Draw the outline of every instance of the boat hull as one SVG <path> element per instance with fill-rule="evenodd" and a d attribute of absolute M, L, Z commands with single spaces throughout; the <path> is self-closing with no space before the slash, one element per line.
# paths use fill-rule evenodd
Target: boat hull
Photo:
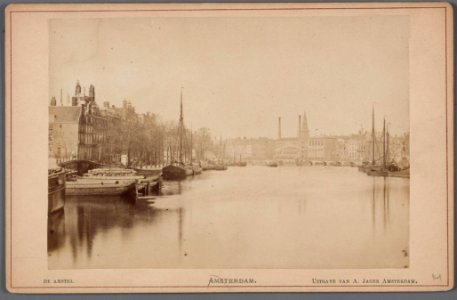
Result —
<path fill-rule="evenodd" d="M 227 170 L 227 166 L 223 165 L 208 165 L 203 167 L 203 171 L 216 170 L 218 171 Z"/>
<path fill-rule="evenodd" d="M 193 171 L 193 175 L 198 175 L 202 173 L 202 167 L 198 166 L 192 166 Z"/>
<path fill-rule="evenodd" d="M 165 180 L 179 180 L 184 179 L 188 176 L 190 176 L 194 174 L 194 170 L 190 167 L 181 166 L 170 165 L 165 167 L 162 170 L 162 175 Z"/>
<path fill-rule="evenodd" d="M 369 176 L 379 176 L 384 177 L 388 176 L 388 172 L 384 170 L 367 170 L 366 173 Z"/>
<path fill-rule="evenodd" d="M 410 176 L 410 170 L 408 169 L 404 170 L 396 171 L 391 172 L 391 171 L 388 172 L 388 176 L 391 177 L 408 178 L 409 180 Z"/>
<path fill-rule="evenodd" d="M 139 176 L 140 175 L 147 177 L 158 176 L 162 175 L 162 169 L 135 169 L 135 170 Z"/>
<path fill-rule="evenodd" d="M 66 184 L 66 175 L 64 170 L 62 170 L 57 172 L 53 172 L 48 175 L 48 214 L 52 214 L 57 212 L 63 210 L 65 202 Z"/>
<path fill-rule="evenodd" d="M 136 183 L 131 181 L 128 183 L 122 183 L 102 182 L 77 182 L 67 182 L 66 191 L 66 195 L 103 195 L 109 196 L 118 195 L 132 194 L 132 195 L 136 193 Z"/>

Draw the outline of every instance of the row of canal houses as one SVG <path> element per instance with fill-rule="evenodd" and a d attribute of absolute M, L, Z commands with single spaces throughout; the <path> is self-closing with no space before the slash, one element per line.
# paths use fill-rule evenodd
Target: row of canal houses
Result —
<path fill-rule="evenodd" d="M 146 122 L 148 117 L 151 118 L 150 114 L 140 115 L 135 113 L 135 109 L 130 102 L 124 100 L 122 107 L 117 107 L 106 102 L 100 107 L 96 101 L 95 92 L 95 87 L 90 84 L 88 96 L 83 92 L 79 82 L 76 83 L 74 94 L 71 99 L 71 105 L 63 105 L 62 100 L 59 106 L 54 96 L 51 100 L 49 107 L 49 157 L 59 163 L 74 160 L 87 160 L 110 163 L 113 162 L 120 162 L 127 152 L 126 146 L 126 142 L 121 134 L 129 125 L 127 121 L 131 116 Z"/>

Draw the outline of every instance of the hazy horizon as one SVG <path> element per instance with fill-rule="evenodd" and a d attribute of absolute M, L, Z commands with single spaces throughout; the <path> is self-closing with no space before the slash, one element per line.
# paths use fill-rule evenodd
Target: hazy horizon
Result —
<path fill-rule="evenodd" d="M 347 17 L 237 18 L 233 17 L 207 18 L 79 19 L 55 19 L 50 22 L 50 97 L 55 96 L 60 106 L 60 89 L 63 89 L 63 102 L 73 95 L 76 80 L 88 91 L 89 84 L 95 84 L 96 100 L 101 107 L 104 101 L 120 107 L 124 99 L 130 101 L 138 113 L 153 112 L 166 121 L 177 121 L 179 114 L 179 102 L 181 86 L 184 93 L 184 116 L 187 128 L 209 127 L 213 135 L 225 138 L 246 137 L 277 137 L 278 116 L 282 118 L 282 137 L 295 137 L 298 130 L 298 115 L 306 112 L 311 135 L 349 134 L 358 132 L 362 128 L 371 130 L 371 115 L 373 104 L 376 111 L 376 128 L 382 131 L 382 120 L 385 115 L 393 135 L 409 132 L 409 18 L 405 16 L 355 16 Z"/>

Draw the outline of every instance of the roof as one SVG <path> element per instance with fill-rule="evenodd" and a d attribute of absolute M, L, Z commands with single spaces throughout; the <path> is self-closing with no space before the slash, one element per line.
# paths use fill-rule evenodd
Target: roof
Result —
<path fill-rule="evenodd" d="M 80 106 L 49 106 L 49 123 L 79 123 L 81 113 L 82 109 Z"/>

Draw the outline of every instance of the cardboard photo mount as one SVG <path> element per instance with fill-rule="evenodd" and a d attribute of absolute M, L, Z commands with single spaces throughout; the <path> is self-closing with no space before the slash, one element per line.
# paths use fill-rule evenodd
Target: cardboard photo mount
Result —
<path fill-rule="evenodd" d="M 454 287 L 454 167 L 454 119 L 453 20 L 452 7 L 447 3 L 409 3 L 367 3 L 227 4 L 11 4 L 6 9 L 6 52 L 6 104 L 6 160 L 6 288 L 13 293 L 95 293 L 170 292 L 175 293 L 198 292 L 245 292 L 416 291 L 446 291 Z M 82 269 L 49 270 L 47 258 L 47 181 L 45 176 L 48 164 L 48 120 L 49 78 L 49 22 L 54 19 L 119 18 L 148 18 L 167 17 L 222 18 L 226 17 L 261 18 L 287 17 L 302 18 L 312 17 L 397 16 L 408 16 L 410 24 L 409 59 L 410 150 L 411 164 L 410 193 L 410 234 L 409 239 L 410 263 L 408 268 L 398 269 Z"/>

